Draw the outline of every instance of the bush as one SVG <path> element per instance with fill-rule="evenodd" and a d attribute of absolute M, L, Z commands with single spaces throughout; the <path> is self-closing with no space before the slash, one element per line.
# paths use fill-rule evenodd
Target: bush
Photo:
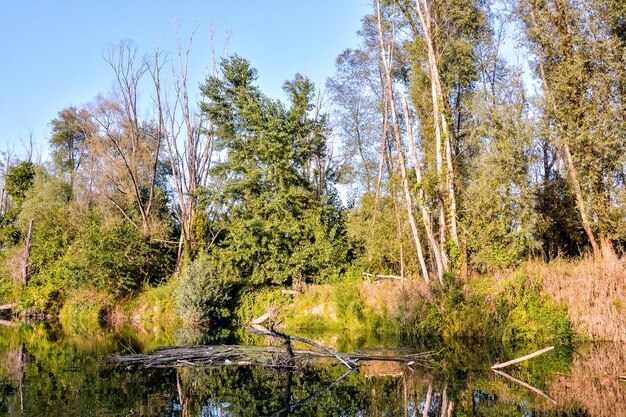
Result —
<path fill-rule="evenodd" d="M 201 257 L 191 263 L 181 277 L 175 292 L 176 313 L 185 324 L 197 326 L 219 323 L 230 317 L 234 291 L 235 290 L 233 281 L 221 277 L 212 261 L 205 257 Z"/>
<path fill-rule="evenodd" d="M 573 339 L 574 335 L 565 307 L 554 303 L 548 299 L 542 290 L 541 283 L 530 278 L 524 268 L 509 273 L 493 276 L 475 277 L 463 285 L 451 274 L 444 275 L 444 286 L 431 289 L 433 299 L 425 297 L 419 300 L 407 293 L 401 303 L 399 319 L 404 338 L 412 342 L 447 341 L 458 339 L 487 340 L 515 343 L 520 342 L 545 342 L 568 343 Z"/>
<path fill-rule="evenodd" d="M 82 223 L 80 234 L 76 237 L 59 263 L 60 267 L 72 272 L 64 276 L 75 285 L 86 285 L 113 292 L 117 296 L 123 296 L 135 293 L 145 285 L 163 282 L 173 269 L 174 259 L 171 248 L 165 244 L 152 240 L 144 235 L 137 228 L 121 219 L 112 217 L 95 209 L 90 211 L 81 219 Z"/>
<path fill-rule="evenodd" d="M 281 313 L 291 301 L 291 297 L 287 296 L 281 292 L 285 287 L 271 287 L 258 289 L 253 287 L 249 287 L 241 291 L 238 301 L 236 311 L 237 321 L 239 325 L 243 326 L 247 323 L 265 314 L 269 311 L 273 312 L 273 317 L 279 317 Z"/>

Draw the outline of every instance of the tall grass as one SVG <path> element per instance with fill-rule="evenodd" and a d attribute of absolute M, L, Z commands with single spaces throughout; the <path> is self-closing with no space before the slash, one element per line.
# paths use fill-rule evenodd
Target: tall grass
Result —
<path fill-rule="evenodd" d="M 569 317 L 577 333 L 597 341 L 626 341 L 626 259 L 603 259 L 586 258 L 574 261 L 560 259 L 547 264 L 540 262 L 530 262 L 527 267 L 529 274 L 541 280 L 544 292 L 558 302 L 567 305 Z"/>

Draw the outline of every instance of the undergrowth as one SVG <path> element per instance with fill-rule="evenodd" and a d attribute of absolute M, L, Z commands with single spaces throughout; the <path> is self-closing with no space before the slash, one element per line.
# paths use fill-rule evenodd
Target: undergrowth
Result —
<path fill-rule="evenodd" d="M 399 317 L 402 334 L 407 341 L 423 343 L 436 342 L 454 339 L 477 339 L 515 343 L 542 342 L 567 343 L 572 341 L 575 335 L 569 320 L 566 307 L 551 300 L 542 291 L 541 282 L 530 279 L 526 270 L 522 268 L 512 273 L 489 276 L 475 277 L 463 283 L 451 274 L 446 274 L 443 286 L 435 287 L 429 291 L 404 292 Z"/>

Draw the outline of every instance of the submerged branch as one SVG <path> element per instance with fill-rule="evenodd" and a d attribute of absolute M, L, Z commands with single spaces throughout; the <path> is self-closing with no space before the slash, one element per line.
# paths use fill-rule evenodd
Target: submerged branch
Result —
<path fill-rule="evenodd" d="M 328 385 L 324 388 L 309 396 L 303 399 L 292 404 L 286 406 L 266 416 L 268 417 L 272 417 L 284 415 L 284 413 L 290 413 L 299 407 L 317 398 L 325 393 L 329 391 L 346 378 L 356 370 L 356 368 L 352 368 L 354 369 L 350 369 Z"/>
<path fill-rule="evenodd" d="M 543 391 L 529 384 L 510 375 L 502 371 L 496 369 L 492 369 L 494 373 L 498 374 L 536 393 L 547 399 L 549 401 L 555 406 L 558 402 L 552 398 L 547 394 Z"/>

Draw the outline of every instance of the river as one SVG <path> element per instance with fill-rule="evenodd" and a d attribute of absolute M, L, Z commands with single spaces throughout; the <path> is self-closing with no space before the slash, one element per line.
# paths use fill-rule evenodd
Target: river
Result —
<path fill-rule="evenodd" d="M 617 344 L 594 344 L 558 347 L 549 353 L 504 369 L 506 376 L 489 370 L 491 365 L 531 352 L 542 346 L 519 346 L 515 348 L 464 341 L 434 348 L 439 353 L 428 363 L 408 367 L 404 364 L 381 362 L 366 363 L 357 371 L 347 374 L 345 368 L 330 361 L 313 360 L 306 366 L 290 371 L 256 367 L 225 367 L 210 369 L 187 367 L 172 369 L 127 369 L 110 362 L 111 355 L 149 351 L 159 346 L 187 344 L 191 341 L 209 343 L 241 341 L 259 343 L 260 339 L 249 338 L 240 331 L 201 336 L 155 329 L 140 331 L 135 329 L 66 331 L 57 323 L 22 324 L 16 327 L 0 326 L 0 416 L 272 416 L 418 416 L 422 417 L 501 416 L 617 417 L 626 416 L 626 384 L 617 377 L 626 374 L 626 346 Z M 342 335 L 324 335 L 318 340 L 342 351 L 380 351 L 384 353 L 422 351 L 426 348 L 399 347 L 397 341 L 383 340 L 368 335 L 357 340 L 342 340 Z"/>

